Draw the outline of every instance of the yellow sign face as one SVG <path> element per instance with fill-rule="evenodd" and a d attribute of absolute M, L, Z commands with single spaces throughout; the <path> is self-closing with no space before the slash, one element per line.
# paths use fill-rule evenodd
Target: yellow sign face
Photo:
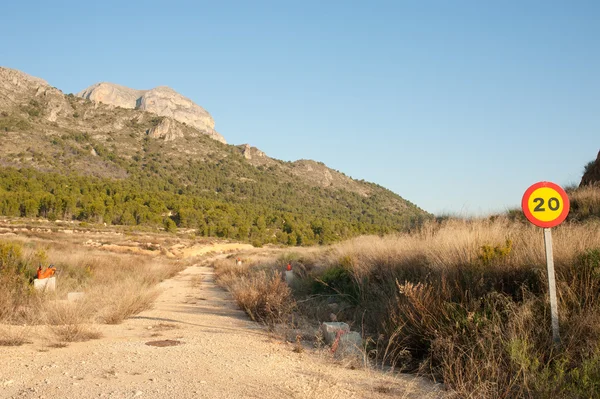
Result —
<path fill-rule="evenodd" d="M 550 182 L 538 182 L 527 189 L 522 199 L 522 208 L 526 217 L 530 222 L 539 227 L 548 228 L 554 227 L 563 222 L 569 213 L 570 205 L 568 196 L 564 190 L 559 186 Z"/>
<path fill-rule="evenodd" d="M 561 195 L 555 190 L 549 187 L 542 187 L 535 190 L 528 199 L 528 208 L 532 215 L 537 219 L 544 222 L 549 222 L 558 218 L 562 213 L 564 206 Z"/>

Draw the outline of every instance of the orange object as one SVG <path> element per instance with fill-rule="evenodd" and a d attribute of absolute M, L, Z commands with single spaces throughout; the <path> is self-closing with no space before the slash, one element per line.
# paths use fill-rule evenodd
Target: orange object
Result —
<path fill-rule="evenodd" d="M 44 279 L 52 277 L 56 272 L 56 268 L 52 267 L 49 267 L 45 270 L 43 272 L 41 267 L 39 267 L 37 271 L 37 278 L 40 279 Z"/>
<path fill-rule="evenodd" d="M 286 269 L 287 271 L 291 271 L 292 269 L 291 263 L 288 263 Z"/>

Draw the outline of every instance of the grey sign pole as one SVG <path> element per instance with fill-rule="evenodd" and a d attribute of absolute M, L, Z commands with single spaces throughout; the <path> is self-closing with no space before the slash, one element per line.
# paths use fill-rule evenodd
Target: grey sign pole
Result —
<path fill-rule="evenodd" d="M 551 311 L 551 317 L 553 341 L 556 345 L 560 344 L 559 323 L 555 276 L 553 257 L 553 251 L 551 229 L 549 228 L 544 228 L 544 237 L 546 256 L 548 276 Z"/>

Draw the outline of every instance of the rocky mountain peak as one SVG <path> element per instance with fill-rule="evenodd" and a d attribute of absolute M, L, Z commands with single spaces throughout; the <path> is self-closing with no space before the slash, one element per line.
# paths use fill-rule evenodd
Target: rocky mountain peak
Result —
<path fill-rule="evenodd" d="M 101 82 L 91 86 L 77 94 L 80 97 L 96 102 L 132 109 L 137 109 L 163 116 L 191 126 L 214 139 L 226 144 L 225 138 L 214 130 L 215 123 L 211 115 L 203 108 L 196 104 L 191 100 L 167 86 L 161 86 L 148 90 L 138 90 L 111 83 Z M 177 133 L 170 134 L 168 130 L 171 125 L 165 123 L 162 127 L 160 136 L 177 138 Z"/>
<path fill-rule="evenodd" d="M 31 95 L 38 96 L 42 94 L 48 89 L 52 89 L 47 82 L 42 79 L 32 76 L 20 71 L 4 67 L 0 67 L 0 105 L 4 105 L 8 106 L 20 103 L 20 98 L 25 95 Z"/>

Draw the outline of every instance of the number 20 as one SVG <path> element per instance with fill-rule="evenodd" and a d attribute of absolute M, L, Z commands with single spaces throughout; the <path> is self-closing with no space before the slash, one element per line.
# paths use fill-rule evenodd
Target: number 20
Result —
<path fill-rule="evenodd" d="M 557 211 L 560 207 L 560 202 L 558 198 L 552 197 L 548 200 L 548 208 L 552 211 Z M 534 197 L 533 202 L 538 204 L 537 205 L 533 211 L 536 212 L 543 212 L 547 209 L 543 207 L 545 202 L 543 198 L 535 198 Z"/>

